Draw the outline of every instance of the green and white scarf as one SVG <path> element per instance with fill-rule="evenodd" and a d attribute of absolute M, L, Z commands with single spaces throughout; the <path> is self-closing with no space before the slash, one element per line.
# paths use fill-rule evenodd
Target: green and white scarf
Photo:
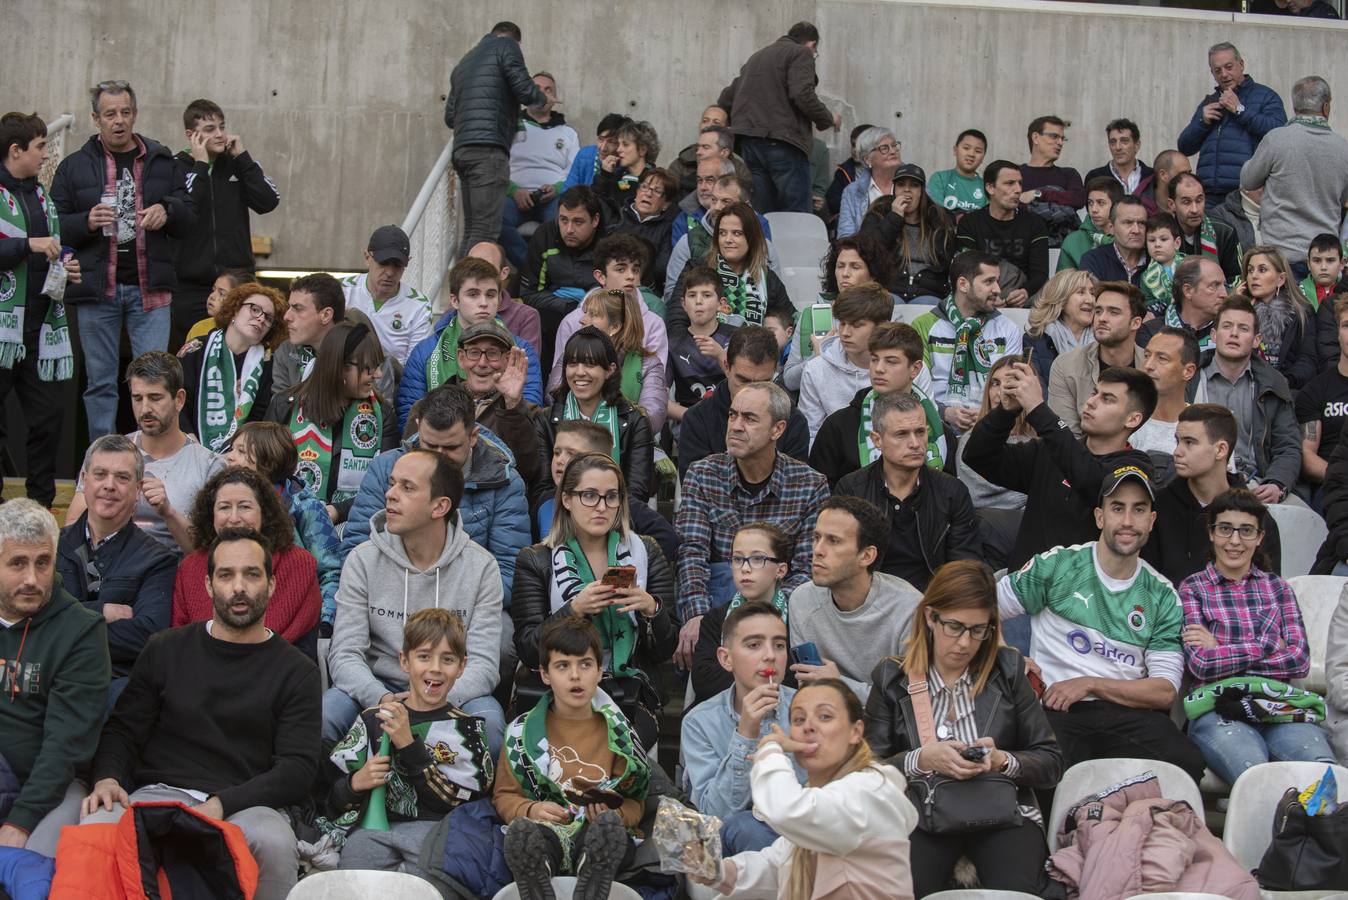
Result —
<path fill-rule="evenodd" d="M 1215 348 L 1215 341 L 1211 329 L 1207 335 L 1199 337 L 1197 330 L 1192 328 L 1182 321 L 1177 304 L 1173 298 L 1165 310 L 1164 315 L 1165 325 L 1186 331 L 1195 335 L 1199 343 L 1200 353 Z"/>
<path fill-rule="evenodd" d="M 221 453 L 237 431 L 241 422 L 247 418 L 255 401 L 265 358 L 267 354 L 262 344 L 250 346 L 244 356 L 242 374 L 236 371 L 234 356 L 225 342 L 225 329 L 216 329 L 207 337 L 197 393 L 197 431 L 200 442 L 213 452 Z"/>
<path fill-rule="evenodd" d="M 1257 720 L 1259 724 L 1322 723 L 1326 718 L 1325 700 L 1319 695 L 1271 678 L 1244 675 L 1229 678 L 1201 686 L 1183 698 L 1185 716 L 1192 721 L 1207 713 L 1215 711 L 1222 692 L 1234 689 L 1244 694 L 1240 701 L 1246 717 Z"/>
<path fill-rule="evenodd" d="M 11 369 L 26 357 L 27 351 L 24 341 L 24 322 L 28 282 L 28 264 L 26 259 L 9 271 L 0 272 L 0 368 Z M 63 302 L 51 299 L 38 336 L 38 374 L 41 381 L 64 381 L 73 377 L 73 353 L 68 320 Z M 28 225 L 22 207 L 8 190 L 0 185 L 0 237 L 28 239 Z M 59 220 L 56 209 L 40 185 L 36 189 L 36 195 L 46 217 L 49 235 L 60 242 Z"/>
<path fill-rule="evenodd" d="M 955 341 L 949 378 L 949 384 L 967 389 L 974 374 L 985 375 L 990 367 L 981 364 L 974 350 L 985 322 L 977 316 L 964 317 L 960 312 L 952 295 L 947 296 L 941 303 L 942 311 L 955 329 Z"/>
<path fill-rule="evenodd" d="M 1299 286 L 1308 303 L 1318 312 L 1320 304 L 1319 294 L 1315 283 L 1312 276 L 1308 276 L 1300 282 Z"/>
<path fill-rule="evenodd" d="M 566 790 L 549 776 L 552 762 L 546 724 L 553 698 L 552 691 L 547 691 L 529 712 L 515 719 L 507 728 L 505 738 L 506 763 L 527 796 L 534 800 L 557 803 L 572 812 L 572 822 L 560 825 L 543 822 L 558 835 L 564 850 L 563 869 L 570 870 L 572 840 L 585 821 L 586 808 L 567 795 Z M 603 717 L 606 726 L 609 751 L 624 762 L 621 775 L 608 775 L 596 788 L 615 793 L 627 799 L 645 800 L 650 781 L 651 767 L 631 725 L 612 699 L 600 688 L 591 700 L 592 708 Z"/>
<path fill-rule="evenodd" d="M 1206 255 L 1214 258 L 1218 258 L 1218 250 L 1213 222 L 1208 216 L 1204 214 L 1199 230 L 1197 244 L 1200 255 Z"/>
<path fill-rule="evenodd" d="M 1154 260 L 1148 264 L 1141 277 L 1141 286 L 1148 309 L 1154 315 L 1162 315 L 1170 303 L 1172 296 L 1173 272 L 1185 256 L 1178 252 L 1168 267 Z"/>
<path fill-rule="evenodd" d="M 1327 117 L 1315 115 L 1297 115 L 1289 120 L 1287 124 L 1300 124 L 1308 127 L 1321 129 L 1330 130 L 1330 126 Z"/>
<path fill-rule="evenodd" d="M 615 462 L 620 462 L 620 433 L 617 410 L 615 405 L 611 405 L 601 399 L 593 415 L 587 418 L 581 411 L 573 393 L 568 390 L 563 409 L 563 419 L 568 421 L 575 420 L 587 420 L 605 427 L 609 430 L 612 441 L 612 448 L 611 455 Z"/>
<path fill-rule="evenodd" d="M 299 458 L 296 474 L 313 494 L 328 503 L 336 504 L 354 498 L 370 463 L 379 452 L 383 431 L 383 411 L 378 401 L 372 397 L 348 403 L 341 427 L 343 438 L 339 467 L 335 485 L 329 479 L 334 441 L 332 428 L 306 420 L 298 403 L 292 413 L 289 427 Z"/>
<path fill-rule="evenodd" d="M 787 595 L 778 587 L 771 596 L 771 602 L 781 615 L 784 622 L 788 621 L 789 607 Z M 738 590 L 727 604 L 726 611 L 726 617 L 747 600 Z"/>
<path fill-rule="evenodd" d="M 757 280 L 747 273 L 742 276 L 734 272 L 722 256 L 718 253 L 716 259 L 716 269 L 732 314 L 740 316 L 749 324 L 760 325 L 764 323 L 767 309 L 766 290 L 766 272 Z"/>
<path fill-rule="evenodd" d="M 311 373 L 311 369 L 316 357 L 316 352 L 313 347 L 306 345 L 298 345 L 294 347 L 298 368 L 300 381 L 307 379 Z"/>
<path fill-rule="evenodd" d="M 432 391 L 451 379 L 463 375 L 457 360 L 457 355 L 462 328 L 460 316 L 455 315 L 441 332 L 434 348 L 427 361 L 425 369 L 426 391 Z M 494 320 L 504 328 L 503 321 L 499 317 Z"/>
<path fill-rule="evenodd" d="M 620 613 L 616 607 L 610 606 L 588 617 L 598 630 L 606 656 L 606 670 L 619 677 L 645 677 L 642 673 L 630 665 L 638 639 L 635 613 Z M 575 599 L 585 587 L 597 580 L 587 558 L 575 540 L 570 539 L 552 550 L 552 581 L 550 591 L 550 606 L 553 614 Z M 644 589 L 649 565 L 644 545 L 638 537 L 622 542 L 615 530 L 608 535 L 607 567 L 631 565 L 637 569 L 637 584 Z"/>
<path fill-rule="evenodd" d="M 911 394 L 922 404 L 927 426 L 927 449 L 925 463 L 929 468 L 943 469 L 946 449 L 944 429 L 937 405 L 913 383 L 910 387 Z M 864 467 L 882 458 L 880 449 L 874 440 L 872 414 L 876 392 L 871 389 L 862 402 L 857 438 L 859 463 Z"/>

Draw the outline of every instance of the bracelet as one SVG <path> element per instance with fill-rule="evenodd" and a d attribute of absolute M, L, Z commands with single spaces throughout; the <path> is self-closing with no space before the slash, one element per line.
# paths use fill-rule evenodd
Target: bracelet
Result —
<path fill-rule="evenodd" d="M 531 818 L 532 809 L 540 801 L 532 801 L 526 809 L 525 818 Z"/>

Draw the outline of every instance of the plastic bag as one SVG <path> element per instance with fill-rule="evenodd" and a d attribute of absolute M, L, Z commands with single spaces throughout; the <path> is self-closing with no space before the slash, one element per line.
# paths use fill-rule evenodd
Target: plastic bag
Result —
<path fill-rule="evenodd" d="M 65 266 L 65 259 L 67 258 L 64 254 L 49 264 L 47 274 L 40 293 L 55 301 L 59 302 L 63 300 L 68 278 Z"/>
<path fill-rule="evenodd" d="M 1333 815 L 1339 807 L 1337 800 L 1338 792 L 1335 774 L 1332 767 L 1327 767 L 1325 775 L 1320 779 L 1312 784 L 1299 795 L 1298 800 L 1305 808 L 1308 815 L 1312 816 Z"/>
<path fill-rule="evenodd" d="M 722 854 L 720 833 L 721 821 L 718 817 L 700 814 L 686 807 L 668 796 L 661 796 L 650 838 L 655 842 L 660 861 L 660 871 L 664 873 L 683 873 L 706 882 L 714 882 L 720 879 Z"/>

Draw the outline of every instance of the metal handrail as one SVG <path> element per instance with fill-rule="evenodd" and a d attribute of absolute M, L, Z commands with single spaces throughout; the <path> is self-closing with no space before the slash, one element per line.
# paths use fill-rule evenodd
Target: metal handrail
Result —
<path fill-rule="evenodd" d="M 450 164 L 453 143 L 451 138 L 446 144 L 423 183 L 407 214 L 401 224 L 402 230 L 409 235 L 413 232 L 419 223 L 429 203 L 439 178 L 445 173 Z"/>
<path fill-rule="evenodd" d="M 406 278 L 428 298 L 433 308 L 437 308 L 437 300 L 455 251 L 459 231 L 456 176 L 451 166 L 452 138 L 446 144 L 428 173 L 401 225 L 413 245 L 413 257 Z"/>
<path fill-rule="evenodd" d="M 48 158 L 39 173 L 39 181 L 44 187 L 49 188 L 59 163 L 64 156 L 65 138 L 73 129 L 75 118 L 72 113 L 63 113 L 47 124 Z"/>

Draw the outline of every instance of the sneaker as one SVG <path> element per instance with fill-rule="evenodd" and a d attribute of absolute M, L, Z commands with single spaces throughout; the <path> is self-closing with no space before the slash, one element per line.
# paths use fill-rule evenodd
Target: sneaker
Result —
<path fill-rule="evenodd" d="M 583 840 L 574 893 L 574 900 L 607 900 L 618 868 L 626 855 L 628 847 L 627 831 L 616 811 L 609 810 L 602 813 L 588 824 Z"/>
<path fill-rule="evenodd" d="M 504 854 L 507 865 L 515 878 L 520 900 L 556 900 L 551 881 L 552 875 L 549 860 L 550 853 L 546 838 L 541 832 L 542 827 L 523 816 L 511 823 L 507 830 L 504 845 Z"/>

